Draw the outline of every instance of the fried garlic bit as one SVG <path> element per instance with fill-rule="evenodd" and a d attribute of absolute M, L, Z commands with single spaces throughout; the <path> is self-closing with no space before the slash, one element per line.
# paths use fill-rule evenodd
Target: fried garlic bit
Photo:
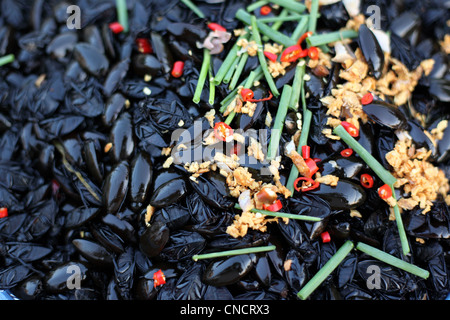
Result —
<path fill-rule="evenodd" d="M 402 187 L 405 193 L 411 196 L 398 199 L 397 203 L 401 209 L 411 210 L 419 206 L 423 214 L 431 210 L 434 200 L 437 200 L 440 195 L 445 199 L 450 189 L 449 182 L 442 170 L 427 161 L 432 152 L 423 148 L 416 149 L 410 138 L 404 137 L 396 142 L 394 149 L 386 154 L 386 159 L 393 168 L 393 176 L 398 179 L 394 186 L 396 189 Z"/>

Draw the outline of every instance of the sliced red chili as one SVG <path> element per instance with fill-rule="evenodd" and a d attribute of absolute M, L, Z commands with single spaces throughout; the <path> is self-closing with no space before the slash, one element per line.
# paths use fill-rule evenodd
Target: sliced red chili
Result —
<path fill-rule="evenodd" d="M 251 89 L 245 88 L 243 88 L 240 93 L 241 96 L 244 102 L 249 100 L 254 98 L 254 93 Z"/>
<path fill-rule="evenodd" d="M 316 162 L 313 159 L 309 158 L 304 160 L 309 169 L 310 173 L 309 177 L 312 177 L 319 169 Z"/>
<path fill-rule="evenodd" d="M 331 237 L 328 231 L 324 231 L 326 232 L 321 233 L 322 242 L 325 243 L 327 243 L 331 241 Z"/>
<path fill-rule="evenodd" d="M 372 103 L 372 102 L 374 98 L 372 94 L 370 93 L 366 93 L 361 99 L 361 103 L 364 105 L 368 105 L 368 104 Z"/>
<path fill-rule="evenodd" d="M 303 52 L 302 48 L 298 45 L 294 45 L 285 49 L 282 54 L 280 60 L 282 62 L 293 62 L 300 58 Z"/>
<path fill-rule="evenodd" d="M 124 27 L 118 22 L 113 22 L 109 24 L 109 27 L 113 33 L 117 34 L 123 31 L 124 29 Z"/>
<path fill-rule="evenodd" d="M 307 31 L 309 32 L 304 33 L 299 39 L 297 43 L 297 45 L 301 46 L 301 45 L 305 39 L 313 34 L 313 32 L 311 31 Z"/>
<path fill-rule="evenodd" d="M 378 189 L 378 193 L 381 199 L 385 200 L 391 197 L 392 195 L 392 190 L 390 186 L 386 184 L 385 184 Z"/>
<path fill-rule="evenodd" d="M 156 287 L 162 285 L 166 283 L 166 279 L 164 274 L 161 269 L 159 270 L 153 274 L 154 285 L 155 289 Z"/>
<path fill-rule="evenodd" d="M 153 53 L 153 49 L 151 45 L 149 40 L 145 38 L 137 38 L 135 41 L 137 45 L 138 49 L 138 50 L 140 53 L 149 54 Z"/>
<path fill-rule="evenodd" d="M 308 50 L 308 55 L 310 59 L 314 60 L 318 60 L 319 58 L 319 51 L 317 47 L 310 47 Z"/>
<path fill-rule="evenodd" d="M 240 93 L 241 96 L 244 102 L 255 102 L 266 101 L 272 99 L 273 95 L 269 90 L 269 95 L 267 98 L 257 99 L 253 99 L 254 95 L 254 93 L 251 89 L 245 88 L 243 88 Z"/>
<path fill-rule="evenodd" d="M 301 147 L 302 151 L 302 157 L 306 160 L 310 158 L 310 146 L 306 145 L 305 145 Z"/>
<path fill-rule="evenodd" d="M 217 23 L 212 22 L 208 24 L 208 28 L 212 30 L 213 31 L 221 31 L 225 32 L 228 31 L 224 27 Z"/>
<path fill-rule="evenodd" d="M 359 135 L 359 130 L 352 124 L 346 121 L 342 121 L 341 124 L 344 128 L 350 135 L 350 136 L 354 137 L 358 137 Z"/>
<path fill-rule="evenodd" d="M 214 129 L 214 133 L 217 139 L 220 139 L 218 140 L 229 142 L 233 135 L 233 130 L 229 125 L 224 122 L 217 122 L 215 125 Z"/>
<path fill-rule="evenodd" d="M 360 177 L 360 182 L 362 186 L 368 189 L 373 187 L 374 183 L 373 177 L 371 175 L 367 174 L 362 174 Z"/>
<path fill-rule="evenodd" d="M 322 161 L 320 158 L 313 158 L 314 162 L 318 163 Z"/>
<path fill-rule="evenodd" d="M 275 62 L 276 62 L 276 61 L 278 57 L 276 54 L 266 51 L 262 52 L 264 53 L 265 57 L 269 59 L 270 61 Z"/>
<path fill-rule="evenodd" d="M 264 210 L 275 212 L 277 212 L 282 209 L 282 204 L 280 200 L 278 198 L 274 203 L 269 205 L 265 204 L 263 206 Z"/>
<path fill-rule="evenodd" d="M 172 76 L 176 78 L 178 78 L 182 76 L 183 75 L 184 63 L 183 61 L 176 61 L 173 66 L 171 73 Z"/>
<path fill-rule="evenodd" d="M 340 154 L 344 157 L 350 157 L 353 153 L 353 149 L 349 148 L 342 150 Z"/>
<path fill-rule="evenodd" d="M 272 10 L 273 9 L 269 6 L 267 5 L 265 5 L 261 7 L 260 10 L 260 14 L 265 16 L 266 15 L 270 14 Z"/>
<path fill-rule="evenodd" d="M 3 218 L 8 217 L 8 209 L 6 207 L 2 207 L 1 209 L 0 207 L 0 218 Z"/>
<path fill-rule="evenodd" d="M 309 177 L 298 177 L 294 182 L 294 187 L 296 191 L 300 192 L 310 191 L 315 189 L 321 184 L 318 182 Z M 298 186 L 298 184 L 300 181 L 304 181 L 307 182 L 308 185 L 309 183 L 309 187 Z"/>

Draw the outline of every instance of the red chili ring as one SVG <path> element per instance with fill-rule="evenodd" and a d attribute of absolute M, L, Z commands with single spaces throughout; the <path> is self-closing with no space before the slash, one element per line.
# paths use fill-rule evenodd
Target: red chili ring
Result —
<path fill-rule="evenodd" d="M 282 62 L 293 62 L 300 58 L 303 53 L 303 49 L 298 45 L 294 45 L 285 49 L 282 54 L 280 60 Z"/>
<path fill-rule="evenodd" d="M 269 59 L 270 61 L 275 62 L 276 62 L 276 61 L 278 57 L 276 54 L 266 51 L 262 52 L 264 53 L 265 57 Z"/>
<path fill-rule="evenodd" d="M 297 43 L 297 45 L 301 46 L 302 42 L 308 37 L 312 35 L 314 33 L 311 31 L 307 31 L 309 32 L 304 33 L 299 39 Z"/>
<path fill-rule="evenodd" d="M 267 5 L 265 5 L 261 7 L 260 10 L 260 14 L 265 16 L 266 15 L 270 14 L 272 10 L 273 9 L 269 6 Z"/>
<path fill-rule="evenodd" d="M 294 187 L 296 191 L 301 192 L 299 191 L 303 192 L 313 190 L 317 188 L 320 184 L 320 183 L 316 181 L 311 178 L 307 177 L 298 177 L 294 182 Z M 310 187 L 304 188 L 299 187 L 298 184 L 299 181 L 306 181 L 312 184 Z"/>
<path fill-rule="evenodd" d="M 174 78 L 178 78 L 182 76 L 183 75 L 183 71 L 185 63 L 182 61 L 176 61 L 173 66 L 171 73 L 171 74 Z"/>
<path fill-rule="evenodd" d="M 8 217 L 8 209 L 5 207 L 1 207 L 0 210 L 0 218 L 3 218 Z"/>
<path fill-rule="evenodd" d="M 350 157 L 353 153 L 353 149 L 349 148 L 347 148 L 343 150 L 339 153 L 344 157 Z"/>
<path fill-rule="evenodd" d="M 370 102 L 371 104 L 374 98 L 373 95 L 369 92 L 370 93 L 366 93 L 361 99 L 361 104 L 366 105 L 370 104 Z"/>
<path fill-rule="evenodd" d="M 344 128 L 350 135 L 350 136 L 354 137 L 358 137 L 359 135 L 359 130 L 352 124 L 346 121 L 342 121 L 341 124 Z"/>
<path fill-rule="evenodd" d="M 264 204 L 263 206 L 264 210 L 275 212 L 277 212 L 282 209 L 282 204 L 280 200 L 278 198 L 275 202 L 269 205 Z"/>
<path fill-rule="evenodd" d="M 308 55 L 310 59 L 314 60 L 318 60 L 319 58 L 319 52 L 317 47 L 310 47 L 308 50 Z"/>
<path fill-rule="evenodd" d="M 304 145 L 304 147 L 303 145 L 301 149 L 302 151 L 302 155 L 303 159 L 307 160 L 308 159 L 310 158 L 310 146 L 306 145 Z"/>
<path fill-rule="evenodd" d="M 372 176 L 368 174 L 362 174 L 360 177 L 360 182 L 362 186 L 368 189 L 372 188 L 374 184 L 374 180 Z"/>
<path fill-rule="evenodd" d="M 224 27 L 217 23 L 212 22 L 208 24 L 208 28 L 212 30 L 213 31 L 221 31 L 225 32 L 228 31 Z"/>
<path fill-rule="evenodd" d="M 385 200 L 391 197 L 392 195 L 392 190 L 390 186 L 386 184 L 385 184 L 378 189 L 378 193 L 381 199 Z"/>

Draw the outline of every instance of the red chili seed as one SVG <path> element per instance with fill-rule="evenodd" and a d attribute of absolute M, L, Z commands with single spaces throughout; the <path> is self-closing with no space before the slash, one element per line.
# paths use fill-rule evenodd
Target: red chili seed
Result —
<path fill-rule="evenodd" d="M 176 78 L 178 78 L 182 76 L 183 75 L 184 63 L 183 61 L 176 61 L 173 66 L 171 73 L 172 76 Z"/>
<path fill-rule="evenodd" d="M 3 218 L 8 217 L 8 209 L 6 207 L 2 207 L 1 209 L 0 207 L 0 218 Z"/>
<path fill-rule="evenodd" d="M 321 233 L 322 242 L 325 243 L 327 243 L 331 241 L 331 237 L 328 231 L 324 231 L 326 232 Z"/>
<path fill-rule="evenodd" d="M 213 31 L 221 31 L 225 32 L 228 31 L 224 27 L 217 23 L 212 22 L 208 24 L 208 28 L 212 30 Z"/>
<path fill-rule="evenodd" d="M 368 105 L 368 104 L 372 103 L 372 102 L 374 98 L 372 94 L 370 93 L 366 93 L 361 99 L 361 103 L 364 105 Z"/>
<path fill-rule="evenodd" d="M 306 160 L 310 158 L 310 146 L 306 145 L 305 145 L 303 146 L 302 147 L 302 157 Z"/>
<path fill-rule="evenodd" d="M 109 24 L 109 28 L 111 29 L 113 33 L 117 34 L 123 31 L 124 29 L 124 27 L 118 22 L 114 22 Z"/>
<path fill-rule="evenodd" d="M 269 6 L 267 5 L 265 5 L 261 7 L 260 10 L 260 14 L 265 16 L 266 15 L 270 14 L 272 10 L 273 9 Z"/>
<path fill-rule="evenodd" d="M 341 155 L 344 157 L 350 157 L 353 153 L 353 149 L 349 148 L 348 148 L 346 149 L 345 149 L 341 151 Z"/>
<path fill-rule="evenodd" d="M 374 183 L 373 177 L 371 175 L 367 174 L 362 174 L 360 178 L 360 182 L 363 187 L 368 188 L 368 189 L 373 187 Z"/>

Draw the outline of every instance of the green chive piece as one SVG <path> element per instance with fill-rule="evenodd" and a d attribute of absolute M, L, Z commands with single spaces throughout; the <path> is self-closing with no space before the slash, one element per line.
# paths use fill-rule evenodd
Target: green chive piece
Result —
<path fill-rule="evenodd" d="M 13 54 L 9 54 L 7 55 L 6 55 L 2 57 L 0 57 L 0 66 L 14 62 L 15 58 L 15 55 Z"/>
<path fill-rule="evenodd" d="M 194 103 L 198 104 L 200 101 L 202 91 L 209 71 L 211 58 L 210 52 L 208 49 L 204 49 L 204 53 L 203 60 L 199 77 L 196 89 L 194 94 L 193 101 Z"/>
<path fill-rule="evenodd" d="M 277 31 L 279 30 L 282 25 L 284 21 L 283 20 L 279 20 L 272 24 L 271 29 Z M 278 18 L 282 18 L 280 19 L 286 18 L 289 14 L 289 10 L 285 9 L 283 9 L 280 13 Z M 262 39 L 265 42 L 269 41 L 269 37 L 265 35 L 264 35 Z"/>
<path fill-rule="evenodd" d="M 319 9 L 319 0 L 312 0 L 311 3 L 310 14 L 309 25 L 308 30 L 314 33 L 315 33 L 316 29 L 318 15 Z"/>
<path fill-rule="evenodd" d="M 265 215 L 276 217 L 293 219 L 306 221 L 315 222 L 320 222 L 322 219 L 318 217 L 308 216 L 296 214 L 292 214 L 279 212 L 274 212 L 266 210 L 255 209 L 251 209 L 250 212 L 257 213 L 259 213 Z M 242 210 L 238 203 L 237 205 L 236 203 L 235 208 L 239 210 Z"/>
<path fill-rule="evenodd" d="M 236 41 L 236 42 L 231 49 L 222 63 L 214 78 L 214 82 L 216 85 L 220 85 L 220 84 L 232 66 L 234 66 L 238 58 L 238 52 L 240 48 L 241 47 L 236 44 L 240 41 L 239 40 L 244 38 L 247 39 L 248 37 L 248 29 L 246 28 L 247 33 L 243 35 L 240 36 Z"/>
<path fill-rule="evenodd" d="M 271 0 L 270 2 L 278 5 L 284 8 L 288 9 L 293 12 L 299 13 L 303 13 L 306 9 L 306 6 L 302 3 L 296 1 L 290 0 Z"/>
<path fill-rule="evenodd" d="M 125 33 L 129 31 L 128 14 L 126 0 L 116 0 L 116 6 L 118 21 L 123 28 L 124 28 L 123 32 L 125 32 Z"/>
<path fill-rule="evenodd" d="M 356 249 L 361 251 L 381 261 L 415 275 L 424 279 L 427 279 L 430 275 L 428 271 L 417 266 L 402 260 L 396 257 L 376 248 L 371 246 L 364 243 L 358 242 L 356 246 Z"/>
<path fill-rule="evenodd" d="M 248 6 L 247 6 L 246 10 L 249 12 L 251 12 L 265 5 L 267 5 L 270 1 L 265 0 L 261 0 L 253 3 Z"/>
<path fill-rule="evenodd" d="M 294 41 L 297 42 L 302 35 L 306 32 L 308 26 L 309 16 L 306 16 L 300 20 L 293 32 L 290 38 Z"/>
<path fill-rule="evenodd" d="M 220 257 L 231 256 L 247 254 L 272 251 L 276 249 L 276 245 L 269 245 L 271 246 L 254 247 L 239 249 L 230 250 L 219 252 L 203 254 L 193 255 L 192 258 L 195 262 L 196 261 L 203 259 L 208 259 Z"/>
<path fill-rule="evenodd" d="M 191 10 L 199 17 L 201 18 L 205 18 L 205 16 L 203 12 L 190 0 L 179 0 L 184 4 Z"/>
<path fill-rule="evenodd" d="M 223 83 L 228 84 L 230 81 L 235 71 L 237 66 L 236 65 L 232 65 L 228 70 L 222 81 Z M 239 56 L 235 61 L 234 59 L 234 63 L 236 63 L 239 58 Z"/>
<path fill-rule="evenodd" d="M 304 18 L 306 18 L 309 16 L 307 15 L 294 14 L 290 15 L 281 15 L 282 11 L 279 16 L 274 17 L 270 17 L 258 18 L 258 21 L 265 23 L 281 22 L 294 21 L 299 21 Z"/>
<path fill-rule="evenodd" d="M 211 66 L 209 69 L 209 91 L 210 89 L 209 96 L 209 103 L 212 107 L 214 105 L 215 101 L 215 87 L 214 78 Z"/>
<path fill-rule="evenodd" d="M 393 208 L 398 231 L 401 243 L 402 249 L 404 255 L 408 255 L 410 253 L 410 249 L 405 229 L 403 223 L 402 218 L 398 204 L 396 203 L 396 204 Z M 395 190 L 393 185 L 391 185 L 392 193 L 392 195 L 396 201 L 396 199 Z"/>
<path fill-rule="evenodd" d="M 298 298 L 302 300 L 307 299 L 314 290 L 318 288 L 323 281 L 328 277 L 345 258 L 350 252 L 354 248 L 354 244 L 348 239 L 337 251 L 325 264 L 305 285 L 297 294 Z"/>
<path fill-rule="evenodd" d="M 284 47 L 288 47 L 296 44 L 296 42 L 284 34 L 280 32 L 273 30 L 271 27 L 264 23 L 257 21 L 258 30 L 264 35 L 268 36 L 270 40 L 283 45 Z M 252 15 L 251 15 L 242 8 L 236 11 L 235 17 L 243 22 L 248 25 L 251 25 L 251 19 Z"/>
<path fill-rule="evenodd" d="M 224 122 L 229 125 L 230 125 L 236 114 L 237 113 L 233 110 L 234 111 L 231 111 L 227 117 Z"/>
<path fill-rule="evenodd" d="M 274 123 L 271 133 L 269 144 L 267 152 L 267 160 L 273 160 L 277 155 L 278 150 L 282 132 L 284 125 L 285 118 L 287 114 L 289 104 L 292 91 L 292 87 L 288 85 L 284 85 Z"/>
<path fill-rule="evenodd" d="M 289 104 L 289 108 L 295 111 L 297 111 L 299 106 L 299 102 L 301 94 L 301 88 L 303 87 L 305 71 L 306 69 L 306 64 L 304 59 L 301 59 L 297 64 L 296 68 L 293 82 L 292 87 L 292 92 L 291 99 Z"/>
<path fill-rule="evenodd" d="M 273 95 L 277 98 L 280 94 L 271 75 L 269 70 L 268 69 L 267 61 L 262 49 L 263 47 L 256 18 L 255 16 L 251 16 L 252 34 L 253 39 L 256 43 L 258 47 L 258 58 L 261 66 L 264 73 L 265 78 Z"/>
<path fill-rule="evenodd" d="M 233 75 L 229 84 L 229 88 L 230 90 L 234 90 L 243 71 L 249 56 L 248 52 L 244 52 L 245 53 L 242 53 L 240 59 L 239 57 L 239 62 Z"/>
<path fill-rule="evenodd" d="M 371 154 L 348 133 L 341 124 L 334 129 L 334 133 L 340 137 L 343 141 L 347 143 L 349 147 L 353 149 L 367 164 L 377 175 L 383 182 L 391 186 L 395 184 L 396 178 L 377 161 Z"/>
<path fill-rule="evenodd" d="M 318 47 L 324 45 L 345 39 L 355 38 L 358 36 L 358 32 L 351 30 L 342 30 L 344 31 L 339 31 L 323 34 L 317 35 L 313 35 L 309 37 L 306 38 L 306 41 L 309 46 L 314 46 Z"/>

